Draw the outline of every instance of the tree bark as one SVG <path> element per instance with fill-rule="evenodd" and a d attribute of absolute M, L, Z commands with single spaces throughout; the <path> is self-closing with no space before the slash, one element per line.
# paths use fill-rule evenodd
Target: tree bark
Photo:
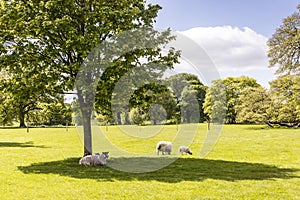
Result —
<path fill-rule="evenodd" d="M 23 128 L 26 127 L 25 122 L 25 113 L 24 112 L 20 110 L 19 114 L 19 118 L 20 124 L 19 122 L 19 127 Z"/>
<path fill-rule="evenodd" d="M 82 113 L 83 121 L 84 137 L 84 156 L 93 154 L 92 153 L 92 138 L 91 121 L 91 114 L 90 116 L 89 112 L 84 112 Z"/>
<path fill-rule="evenodd" d="M 80 111 L 82 115 L 82 119 L 84 139 L 84 156 L 88 155 L 92 155 L 92 139 L 91 120 L 91 116 L 93 108 L 93 104 L 87 96 L 84 99 L 82 92 L 82 90 L 78 90 L 78 97 L 80 109 Z"/>

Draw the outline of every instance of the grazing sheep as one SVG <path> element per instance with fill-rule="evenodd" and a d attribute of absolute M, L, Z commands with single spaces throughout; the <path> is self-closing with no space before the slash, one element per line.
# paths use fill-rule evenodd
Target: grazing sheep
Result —
<path fill-rule="evenodd" d="M 192 155 L 192 153 L 188 147 L 184 146 L 180 146 L 179 149 L 179 154 L 183 155 L 183 153 L 186 153 Z"/>
<path fill-rule="evenodd" d="M 159 151 L 163 152 L 162 153 L 163 156 L 165 152 L 169 154 L 170 156 L 172 149 L 172 143 L 170 142 L 163 141 L 159 141 L 157 144 L 156 149 L 157 151 L 157 155 L 159 155 Z"/>
<path fill-rule="evenodd" d="M 108 153 L 110 152 L 102 152 L 101 154 L 97 153 L 93 154 L 95 155 L 90 155 L 84 156 L 84 157 L 80 159 L 79 164 L 82 165 L 90 165 L 94 166 L 99 165 L 105 165 L 107 162 L 108 156 L 109 158 Z"/>

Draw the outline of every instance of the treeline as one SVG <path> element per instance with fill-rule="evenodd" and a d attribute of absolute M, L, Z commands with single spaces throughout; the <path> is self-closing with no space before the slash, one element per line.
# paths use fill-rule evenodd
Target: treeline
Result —
<path fill-rule="evenodd" d="M 114 92 L 107 96 L 108 100 L 103 102 L 103 96 L 96 95 L 96 111 L 94 116 L 101 124 L 136 124 L 140 125 L 155 124 L 165 124 L 211 122 L 234 124 L 238 123 L 265 124 L 272 126 L 276 125 L 292 127 L 300 127 L 300 77 L 296 75 L 284 75 L 270 82 L 270 87 L 267 89 L 258 84 L 256 80 L 245 76 L 239 77 L 230 77 L 213 81 L 213 84 L 209 87 L 204 85 L 195 74 L 181 73 L 169 77 L 156 83 L 146 84 L 136 90 L 131 94 L 129 99 L 120 98 L 114 101 Z M 24 127 L 27 125 L 48 125 L 46 126 L 74 124 L 81 125 L 81 120 L 79 108 L 75 101 L 71 103 L 64 102 L 63 95 L 58 94 L 50 96 L 40 94 L 36 87 L 27 85 L 19 81 L 17 87 L 9 87 L 5 84 L 8 79 L 2 76 L 1 83 L 3 93 L 0 96 L 0 125 L 4 126 L 11 125 L 18 122 L 20 127 Z M 106 91 L 105 87 L 101 90 Z"/>
<path fill-rule="evenodd" d="M 264 123 L 270 126 L 278 125 L 292 127 L 300 127 L 300 77 L 297 75 L 284 75 L 279 77 L 275 80 L 271 81 L 269 89 L 264 88 L 256 82 L 256 80 L 251 78 L 245 77 L 234 78 L 230 77 L 222 80 L 216 80 L 208 90 L 206 95 L 206 99 L 203 107 L 209 118 L 216 121 L 220 120 L 224 120 L 225 123 L 233 124 L 234 123 Z"/>
<path fill-rule="evenodd" d="M 232 77 L 213 81 L 213 84 L 209 87 L 203 85 L 197 76 L 185 73 L 172 76 L 166 79 L 164 85 L 146 85 L 135 92 L 130 99 L 129 104 L 120 108 L 117 113 L 102 112 L 105 110 L 103 105 L 99 107 L 97 118 L 103 122 L 113 124 L 149 124 L 168 123 L 172 124 L 179 123 L 214 122 L 232 124 L 240 123 L 255 124 L 267 124 L 270 126 L 278 125 L 292 127 L 300 127 L 300 77 L 296 75 L 284 75 L 271 82 L 269 89 L 262 87 L 255 79 L 244 76 L 236 78 Z"/>
<path fill-rule="evenodd" d="M 193 123 L 204 122 L 207 117 L 204 113 L 203 105 L 207 88 L 207 86 L 204 86 L 196 75 L 184 73 L 174 75 L 162 80 L 157 80 L 153 83 L 145 84 L 141 87 L 136 89 L 132 94 L 129 94 L 129 98 L 126 98 L 128 92 L 125 87 L 115 93 L 112 92 L 112 96 L 120 96 L 120 98 L 109 98 L 104 104 L 103 97 L 105 95 L 97 95 L 96 98 L 97 119 L 103 123 L 118 124 L 137 124 L 141 125 L 168 123 L 166 124 L 184 123 Z M 131 85 L 130 88 L 134 86 L 134 84 Z"/>

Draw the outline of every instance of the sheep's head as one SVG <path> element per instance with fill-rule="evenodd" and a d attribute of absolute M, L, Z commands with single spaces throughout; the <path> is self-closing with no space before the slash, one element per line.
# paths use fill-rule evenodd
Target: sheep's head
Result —
<path fill-rule="evenodd" d="M 106 159 L 110 156 L 109 155 L 108 156 L 109 152 L 102 152 L 102 153 Z"/>

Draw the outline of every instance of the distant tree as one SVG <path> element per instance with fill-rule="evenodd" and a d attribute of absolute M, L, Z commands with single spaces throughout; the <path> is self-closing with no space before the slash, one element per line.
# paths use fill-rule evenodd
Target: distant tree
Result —
<path fill-rule="evenodd" d="M 269 109 L 267 111 L 271 117 L 270 121 L 274 124 L 277 124 L 289 126 L 300 126 L 300 77 L 297 75 L 284 75 L 271 82 L 270 83 L 270 95 L 272 102 Z"/>
<path fill-rule="evenodd" d="M 67 104 L 62 101 L 56 101 L 58 102 L 47 104 L 43 103 L 39 106 L 41 109 L 33 111 L 28 114 L 28 122 L 32 125 L 46 125 L 50 126 L 57 125 L 71 125 L 72 121 L 72 114 L 71 105 Z"/>
<path fill-rule="evenodd" d="M 16 74 L 12 73 L 8 73 L 6 77 L 0 81 L 0 88 L 5 96 L 5 97 L 2 101 L 3 106 L 6 107 L 5 112 L 6 115 L 13 115 L 8 118 L 16 118 L 19 123 L 19 127 L 26 127 L 25 121 L 27 116 L 33 111 L 41 109 L 40 103 L 49 103 L 54 101 L 59 96 L 52 89 L 51 83 L 46 82 L 47 77 L 45 77 L 41 74 L 36 74 L 35 68 L 31 68 L 30 70 L 22 70 L 22 73 L 18 73 Z"/>
<path fill-rule="evenodd" d="M 268 55 L 270 59 L 269 61 L 272 68 L 278 64 L 279 67 L 276 72 L 279 74 L 289 74 L 293 73 L 296 74 L 300 74 L 300 61 L 299 63 L 300 52 L 300 3 L 297 8 L 298 10 L 293 14 L 283 19 L 283 23 L 276 31 L 273 35 L 268 42 L 269 50 Z"/>
<path fill-rule="evenodd" d="M 130 112 L 130 118 L 134 124 L 141 125 L 142 125 L 147 121 L 148 117 L 147 113 L 145 113 L 145 111 L 141 106 L 137 106 L 139 107 L 132 108 Z"/>
<path fill-rule="evenodd" d="M 184 123 L 198 123 L 200 118 L 200 108 L 202 109 L 200 106 L 199 108 L 199 103 L 197 97 L 197 95 L 198 91 L 191 86 L 186 86 L 183 90 L 181 94 L 181 100 L 180 104 L 181 112 L 182 119 Z"/>
<path fill-rule="evenodd" d="M 224 114 L 226 113 L 225 119 L 225 123 L 231 124 L 236 123 L 237 112 L 237 108 L 241 103 L 239 97 L 242 90 L 248 87 L 260 87 L 260 86 L 255 79 L 243 76 L 237 78 L 233 77 L 229 77 L 221 80 L 214 81 L 212 85 L 207 92 L 205 101 L 204 106 L 205 113 L 209 116 L 210 119 L 218 117 L 214 120 L 218 120 L 222 119 Z M 226 107 L 226 111 L 224 111 L 224 106 Z"/>
<path fill-rule="evenodd" d="M 270 116 L 267 112 L 269 108 L 271 101 L 269 94 L 263 87 L 247 87 L 242 90 L 240 95 L 239 96 L 239 100 L 240 104 L 237 107 L 237 116 L 236 121 L 239 123 L 268 123 Z"/>
<path fill-rule="evenodd" d="M 152 84 L 147 84 L 135 91 L 129 101 L 130 109 L 131 110 L 134 108 L 138 108 L 139 112 L 135 112 L 137 116 L 137 114 L 146 114 L 147 120 L 151 120 L 155 125 L 158 121 L 162 122 L 163 119 L 168 120 L 175 116 L 176 108 L 176 102 L 173 95 L 168 88 L 164 85 L 159 85 L 154 83 Z"/>
<path fill-rule="evenodd" d="M 207 120 L 208 122 L 212 121 L 214 123 L 223 123 L 225 118 L 227 108 L 226 99 L 226 93 L 225 86 L 222 80 L 220 79 L 218 80 L 213 81 L 213 83 L 207 90 L 204 103 L 203 106 L 204 112 L 207 116 Z"/>
<path fill-rule="evenodd" d="M 202 122 L 205 120 L 205 116 L 203 108 L 203 104 L 205 100 L 205 96 L 207 87 L 203 85 L 197 76 L 193 74 L 185 73 L 180 73 L 175 75 L 171 76 L 166 79 L 167 84 L 174 94 L 177 104 L 177 117 L 183 116 L 184 117 L 183 121 L 186 122 L 190 121 L 191 116 L 194 115 L 196 111 L 198 118 L 197 122 Z M 198 105 L 193 105 L 195 99 Z M 196 110 L 191 108 L 194 107 L 197 106 Z M 180 112 L 184 112 L 181 115 Z M 178 119 L 179 122 L 182 119 Z"/>

